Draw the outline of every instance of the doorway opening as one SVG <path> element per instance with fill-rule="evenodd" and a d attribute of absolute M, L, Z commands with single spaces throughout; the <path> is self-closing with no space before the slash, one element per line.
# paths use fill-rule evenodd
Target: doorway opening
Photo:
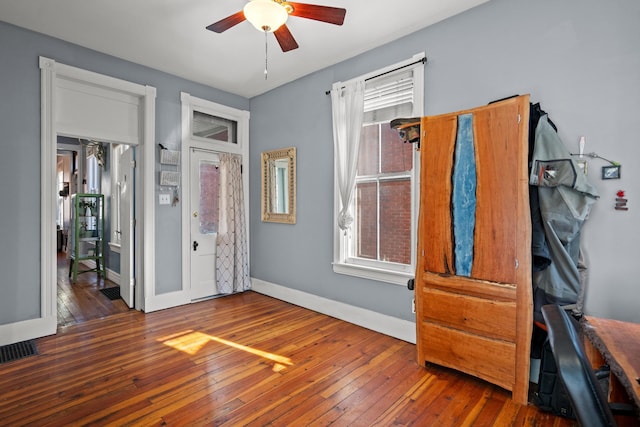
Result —
<path fill-rule="evenodd" d="M 80 138 L 57 137 L 56 185 L 56 244 L 57 322 L 59 327 L 105 317 L 129 310 L 134 305 L 132 300 L 121 296 L 121 271 L 125 271 L 124 277 L 128 277 L 128 255 L 132 248 L 132 244 L 123 244 L 122 237 L 131 235 L 131 229 L 124 230 L 131 223 L 126 214 L 128 207 L 132 206 L 135 198 L 125 184 L 127 173 L 133 180 L 133 169 L 123 165 L 133 154 L 123 155 L 126 151 L 135 149 L 122 144 L 113 144 Z M 94 211 L 84 211 L 91 204 Z"/>

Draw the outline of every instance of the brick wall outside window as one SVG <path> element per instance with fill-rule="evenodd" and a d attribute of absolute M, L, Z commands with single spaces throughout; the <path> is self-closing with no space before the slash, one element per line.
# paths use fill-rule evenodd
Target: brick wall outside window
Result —
<path fill-rule="evenodd" d="M 357 221 L 355 255 L 362 258 L 407 264 L 411 264 L 411 181 L 409 177 L 398 177 L 390 178 L 387 174 L 409 171 L 413 168 L 413 148 L 411 144 L 403 144 L 396 131 L 392 130 L 387 123 L 363 126 L 361 146 L 359 155 L 358 174 L 363 180 L 357 183 L 355 196 Z M 380 218 L 378 218 L 378 199 L 380 203 L 379 209 Z"/>

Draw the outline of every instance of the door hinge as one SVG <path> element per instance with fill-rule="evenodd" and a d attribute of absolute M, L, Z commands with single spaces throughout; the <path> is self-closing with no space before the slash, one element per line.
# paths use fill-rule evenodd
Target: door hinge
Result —
<path fill-rule="evenodd" d="M 521 116 L 522 115 L 518 114 L 518 124 L 520 124 L 521 120 Z"/>
<path fill-rule="evenodd" d="M 136 168 L 136 162 L 135 160 L 131 160 L 130 164 L 131 168 Z"/>
<path fill-rule="evenodd" d="M 515 261 L 515 269 L 518 269 L 519 267 L 519 261 L 517 258 Z"/>

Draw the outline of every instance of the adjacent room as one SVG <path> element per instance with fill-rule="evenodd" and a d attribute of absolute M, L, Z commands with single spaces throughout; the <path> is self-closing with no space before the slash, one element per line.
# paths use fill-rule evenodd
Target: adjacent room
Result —
<path fill-rule="evenodd" d="M 4 296 L 0 300 L 0 424 L 15 425 L 532 425 L 583 426 L 586 418 L 637 426 L 640 403 L 639 219 L 635 201 L 640 191 L 640 177 L 633 163 L 640 155 L 636 129 L 640 94 L 640 4 L 632 0 L 594 1 L 454 0 L 384 2 L 327 0 L 311 3 L 260 0 L 106 3 L 7 0 L 0 2 L 0 136 L 2 177 L 17 184 L 2 186 L 0 264 Z M 562 356 L 570 353 L 584 368 L 579 376 L 566 377 Z M 595 389 L 589 399 L 579 391 Z"/>

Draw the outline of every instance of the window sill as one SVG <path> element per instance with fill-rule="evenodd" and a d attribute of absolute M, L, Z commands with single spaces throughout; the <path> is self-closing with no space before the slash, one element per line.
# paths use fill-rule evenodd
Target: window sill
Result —
<path fill-rule="evenodd" d="M 121 249 L 121 245 L 117 243 L 109 242 L 108 243 L 109 247 L 111 251 L 116 253 L 120 253 Z"/>
<path fill-rule="evenodd" d="M 414 277 L 414 273 L 400 272 L 387 270 L 371 267 L 352 264 L 337 263 L 333 262 L 333 269 L 335 273 L 353 276 L 397 285 L 406 286 L 408 280 Z"/>

